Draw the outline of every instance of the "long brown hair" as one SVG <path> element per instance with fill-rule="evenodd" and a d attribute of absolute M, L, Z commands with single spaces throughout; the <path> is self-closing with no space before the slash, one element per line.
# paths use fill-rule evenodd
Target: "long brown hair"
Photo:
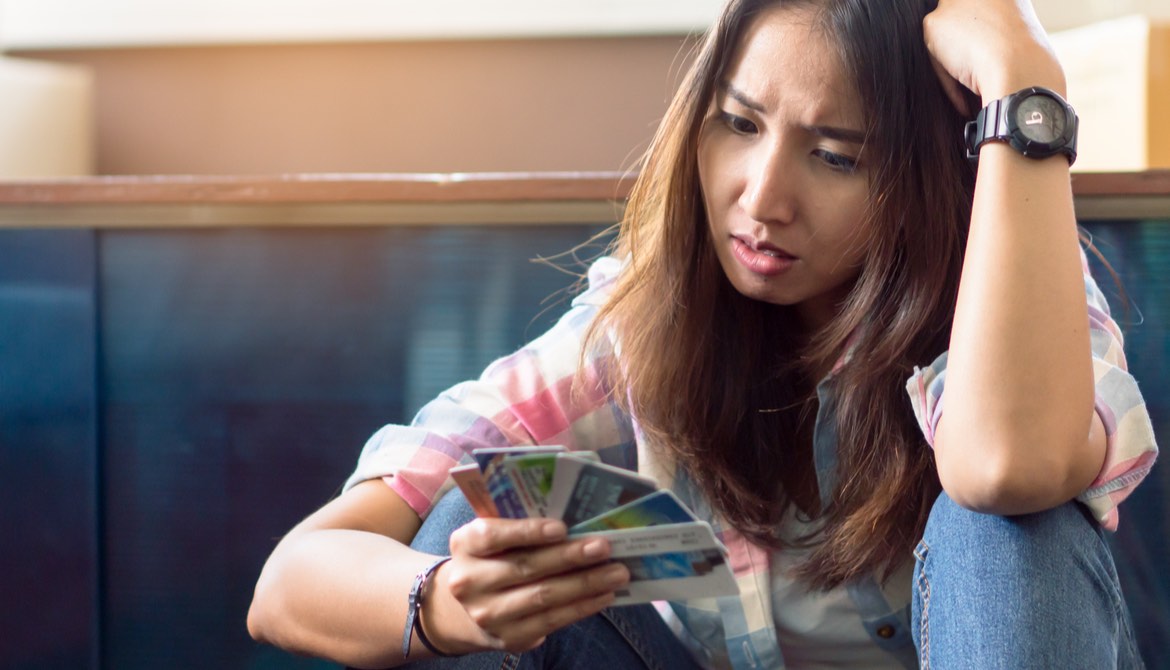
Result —
<path fill-rule="evenodd" d="M 934 75 L 920 26 L 932 0 L 730 0 L 705 38 L 650 147 L 626 209 L 613 252 L 629 262 L 586 340 L 596 349 L 613 336 L 620 345 L 620 362 L 607 372 L 617 400 L 636 418 L 649 444 L 695 484 L 720 517 L 760 546 L 811 546 L 811 554 L 798 573 L 816 587 L 829 588 L 863 574 L 887 574 L 908 558 L 939 488 L 931 453 L 915 424 L 904 386 L 915 365 L 926 365 L 947 348 L 975 178 L 962 152 L 962 120 Z M 748 24 L 763 8 L 786 1 L 819 6 L 823 29 L 837 47 L 867 117 L 866 160 L 870 162 L 867 254 L 857 280 L 835 320 L 818 333 L 798 333 L 792 310 L 744 298 L 727 281 L 710 242 L 697 166 L 698 138 L 716 88 Z M 837 461 L 832 490 L 818 491 L 812 444 L 817 371 L 827 370 L 849 350 L 849 358 L 832 376 L 837 422 L 816 428 L 818 436 L 837 435 Z M 814 521 L 815 534 L 788 538 L 779 532 L 781 520 L 794 509 Z"/>

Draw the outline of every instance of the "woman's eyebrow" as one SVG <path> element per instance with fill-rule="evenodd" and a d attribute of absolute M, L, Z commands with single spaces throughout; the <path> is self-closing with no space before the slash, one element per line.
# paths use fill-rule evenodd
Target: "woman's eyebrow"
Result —
<path fill-rule="evenodd" d="M 865 143 L 865 133 L 861 131 L 831 126 L 816 125 L 812 126 L 801 126 L 802 129 L 815 135 L 832 140 L 861 145 Z M 745 93 L 726 81 L 721 81 L 719 87 L 722 92 L 743 106 L 761 114 L 766 114 L 767 110 L 761 103 L 755 100 Z"/>
<path fill-rule="evenodd" d="M 736 88 L 726 81 L 721 81 L 719 87 L 727 95 L 745 107 L 762 114 L 767 112 L 762 104 L 754 100 L 744 92 Z"/>
<path fill-rule="evenodd" d="M 803 129 L 811 133 L 824 138 L 837 141 L 861 145 L 865 144 L 865 133 L 860 131 L 829 126 L 802 126 Z"/>

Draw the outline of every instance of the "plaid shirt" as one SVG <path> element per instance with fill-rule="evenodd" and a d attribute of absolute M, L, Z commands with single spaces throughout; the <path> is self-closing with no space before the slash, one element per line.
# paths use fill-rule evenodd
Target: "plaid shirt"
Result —
<path fill-rule="evenodd" d="M 598 372 L 613 359 L 586 356 L 584 363 L 585 383 L 575 383 L 584 335 L 622 268 L 617 258 L 602 258 L 589 269 L 589 286 L 554 327 L 519 351 L 492 364 L 479 379 L 456 385 L 422 408 L 409 426 L 386 425 L 369 439 L 346 486 L 381 476 L 422 518 L 453 485 L 447 473 L 452 466 L 469 461 L 472 448 L 524 445 L 562 445 L 571 450 L 595 450 L 604 462 L 637 470 L 673 490 L 700 517 L 709 521 L 728 550 L 741 595 L 659 604 L 667 621 L 705 664 L 713 667 L 782 668 L 784 664 L 772 615 L 772 553 L 752 544 L 732 528 L 725 527 L 686 477 L 647 448 L 634 422 L 612 402 Z M 1152 427 L 1136 383 L 1126 371 L 1120 331 L 1110 317 L 1107 304 L 1084 263 L 1085 283 L 1090 314 L 1097 389 L 1096 407 L 1107 431 L 1107 456 L 1099 476 L 1079 498 L 1106 529 L 1117 528 L 1117 506 L 1149 471 L 1157 452 Z M 905 579 L 893 578 L 885 591 L 875 579 L 862 579 L 846 587 L 873 642 L 912 668 L 915 663 L 909 627 L 909 567 Z M 908 379 L 907 388 L 919 425 L 930 444 L 942 412 L 946 354 Z M 818 385 L 819 409 L 814 432 L 814 453 L 821 492 L 831 491 L 836 459 L 835 406 L 830 378 Z"/>

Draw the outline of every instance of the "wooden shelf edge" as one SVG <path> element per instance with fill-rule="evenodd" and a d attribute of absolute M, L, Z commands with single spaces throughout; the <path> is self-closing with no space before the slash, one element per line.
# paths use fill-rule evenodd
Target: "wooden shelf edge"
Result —
<path fill-rule="evenodd" d="M 552 172 L 548 173 L 306 174 L 239 176 L 112 176 L 0 182 L 0 227 L 74 227 L 275 225 L 449 223 L 498 223 L 503 221 L 555 223 L 616 220 L 636 178 L 635 174 L 612 172 Z M 1170 219 L 1170 169 L 1127 173 L 1074 173 L 1072 181 L 1078 216 L 1083 219 Z"/>
<path fill-rule="evenodd" d="M 469 202 L 543 202 L 602 200 L 623 200 L 629 193 L 636 175 L 617 172 L 550 172 L 546 173 L 458 173 L 304 174 L 237 176 L 106 176 L 35 180 L 0 181 L 0 205 L 76 204 L 81 205 L 173 204 L 192 203 L 217 204 L 275 204 L 407 202 L 430 203 Z M 1170 169 L 1138 172 L 1112 173 L 1074 173 L 1072 183 L 1076 196 L 1170 196 Z"/>
<path fill-rule="evenodd" d="M 1170 196 L 1170 169 L 1158 169 L 1138 172 L 1099 172 L 1073 173 L 1072 180 L 1074 195 L 1079 196 L 1128 196 L 1132 195 L 1151 196 Z"/>
<path fill-rule="evenodd" d="M 408 202 L 427 203 L 471 202 L 543 202 L 598 200 L 623 200 L 627 195 L 635 177 L 617 172 L 552 172 L 536 173 L 304 174 L 241 176 L 107 176 L 35 180 L 0 181 L 0 205 L 76 204 L 81 205 L 174 204 L 272 204 Z"/>

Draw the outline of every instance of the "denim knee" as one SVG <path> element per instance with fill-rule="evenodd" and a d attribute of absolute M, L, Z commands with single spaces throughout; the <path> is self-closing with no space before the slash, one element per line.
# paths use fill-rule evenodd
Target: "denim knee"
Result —
<path fill-rule="evenodd" d="M 1138 667 L 1127 613 L 1114 565 L 1101 531 L 1079 504 L 1071 502 L 1045 512 L 1009 517 L 983 514 L 962 508 L 943 493 L 935 503 L 922 541 L 917 547 L 914 585 L 913 630 L 922 666 L 992 668 L 1097 667 Z"/>
<path fill-rule="evenodd" d="M 411 544 L 415 550 L 436 555 L 450 555 L 449 538 L 454 531 L 475 519 L 475 514 L 459 489 L 455 488 L 443 496 L 427 516 Z"/>

